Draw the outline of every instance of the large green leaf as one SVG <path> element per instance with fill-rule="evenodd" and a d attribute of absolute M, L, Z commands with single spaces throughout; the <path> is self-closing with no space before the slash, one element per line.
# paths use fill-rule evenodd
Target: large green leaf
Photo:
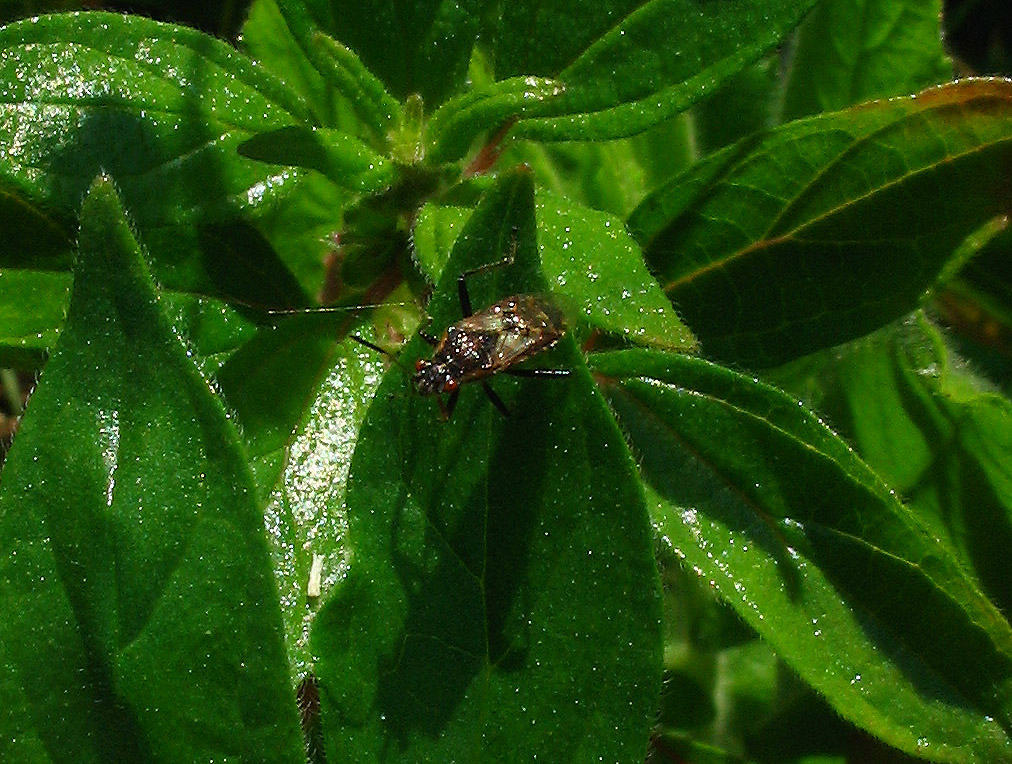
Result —
<path fill-rule="evenodd" d="M 254 220 L 266 201 L 281 205 L 292 191 L 316 180 L 311 173 L 288 171 L 241 157 L 236 147 L 254 134 L 311 119 L 306 105 L 279 81 L 223 43 L 190 29 L 117 14 L 83 13 L 44 17 L 6 26 L 0 33 L 0 138 L 6 147 L 0 169 L 10 195 L 0 201 L 34 210 L 33 216 L 8 216 L 20 225 L 37 227 L 40 218 L 70 241 L 80 200 L 98 171 L 112 173 L 150 252 L 156 276 L 166 287 L 234 295 L 233 280 L 244 269 L 216 270 L 216 240 L 204 229 Z M 285 214 L 298 220 L 297 240 L 307 252 L 322 253 L 321 222 L 312 209 L 288 208 Z M 330 211 L 331 228 L 338 213 Z M 242 296 L 257 302 L 256 293 Z"/>
<path fill-rule="evenodd" d="M 1012 753 L 1012 629 L 997 608 L 984 596 L 946 545 L 940 544 L 838 437 L 784 393 L 722 368 L 691 357 L 637 350 L 595 355 L 593 369 L 639 459 L 641 473 L 656 498 L 656 523 L 690 568 L 706 579 L 839 713 L 893 745 L 938 762 L 1006 761 Z"/>
<path fill-rule="evenodd" d="M 798 122 L 742 142 L 703 161 L 645 201 L 630 218 L 630 228 L 645 247 L 648 261 L 681 315 L 701 341 L 704 352 L 747 365 L 771 365 L 866 333 L 913 309 L 941 273 L 963 239 L 992 218 L 1009 212 L 1009 164 L 1012 160 L 1012 84 L 1004 81 L 970 80 L 927 91 L 918 97 L 875 103 Z"/>
<path fill-rule="evenodd" d="M 936 328 L 921 315 L 901 326 L 890 327 L 802 365 L 791 374 L 795 386 L 806 392 L 807 403 L 826 415 L 872 467 L 878 471 L 932 529 L 937 538 L 945 539 L 980 580 L 981 585 L 1006 613 L 1012 609 L 1009 587 L 1009 551 L 1012 547 L 1012 507 L 1009 480 L 1012 470 L 1012 407 L 1007 397 L 994 392 L 987 381 L 975 378 L 945 344 Z"/>
<path fill-rule="evenodd" d="M 359 437 L 348 487 L 348 571 L 317 620 L 312 643 L 322 694 L 328 760 L 429 762 L 511 760 L 642 761 L 657 702 L 660 671 L 659 602 L 650 528 L 633 464 L 570 339 L 566 338 L 541 363 L 571 368 L 570 378 L 550 380 L 495 378 L 490 382 L 512 412 L 507 419 L 484 398 L 478 385 L 465 386 L 451 420 L 441 422 L 436 402 L 413 395 L 402 369 L 392 368 L 378 392 Z M 510 292 L 545 290 L 533 243 L 533 194 L 529 175 L 508 175 L 482 201 L 460 236 L 430 306 L 434 331 L 459 318 L 455 273 L 488 262 L 488 251 L 504 251 L 516 225 L 519 250 L 513 266 L 471 278 L 471 294 L 477 309 Z M 404 350 L 409 359 L 424 349 L 418 338 Z"/>
<path fill-rule="evenodd" d="M 97 179 L 85 201 L 71 306 L 65 330 L 39 384 L 6 465 L 0 497 L 0 537 L 7 552 L 0 562 L 0 599 L 5 616 L 0 625 L 0 694 L 5 702 L 0 758 L 14 762 L 232 761 L 297 762 L 303 755 L 261 514 L 240 442 L 221 402 L 193 366 L 162 310 L 151 278 L 108 178 Z"/>

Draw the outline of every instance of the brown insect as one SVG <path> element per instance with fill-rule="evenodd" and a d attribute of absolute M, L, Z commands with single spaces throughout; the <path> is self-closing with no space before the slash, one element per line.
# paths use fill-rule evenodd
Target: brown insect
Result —
<path fill-rule="evenodd" d="M 563 315 L 546 296 L 531 294 L 517 294 L 506 298 L 477 313 L 473 312 L 466 282 L 467 278 L 513 262 L 516 246 L 515 235 L 510 254 L 501 261 L 467 271 L 458 277 L 458 292 L 463 318 L 449 327 L 439 339 L 421 334 L 435 349 L 431 358 L 417 360 L 412 381 L 421 395 L 449 395 L 445 407 L 440 397 L 440 407 L 447 419 L 453 412 L 462 383 L 480 381 L 488 398 L 506 417 L 510 411 L 487 382 L 487 378 L 498 373 L 527 377 L 565 377 L 571 372 L 567 369 L 513 368 L 517 364 L 553 347 L 565 333 Z M 358 337 L 352 337 L 363 344 L 384 353 L 383 349 Z"/>

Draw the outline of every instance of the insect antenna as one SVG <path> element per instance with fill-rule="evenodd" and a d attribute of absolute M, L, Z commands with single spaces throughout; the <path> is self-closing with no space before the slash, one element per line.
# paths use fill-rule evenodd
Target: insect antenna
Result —
<path fill-rule="evenodd" d="M 265 312 L 269 315 L 305 315 L 333 313 L 342 313 L 394 306 L 406 306 L 414 304 L 409 302 L 386 302 L 382 303 L 363 304 L 344 306 L 319 306 L 303 308 L 279 309 L 272 309 Z"/>

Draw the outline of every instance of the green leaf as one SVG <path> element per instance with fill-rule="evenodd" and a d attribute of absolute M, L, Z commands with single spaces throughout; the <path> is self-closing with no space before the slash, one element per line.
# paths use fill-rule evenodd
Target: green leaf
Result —
<path fill-rule="evenodd" d="M 469 208 L 449 205 L 426 204 L 419 213 L 417 221 L 412 233 L 412 240 L 416 263 L 424 275 L 432 282 L 437 281 L 444 267 L 455 242 L 473 210 Z"/>
<path fill-rule="evenodd" d="M 543 144 L 532 141 L 510 141 L 499 160 L 500 166 L 528 165 L 538 180 L 539 188 L 545 188 L 572 201 L 594 209 L 609 212 L 624 220 L 647 194 L 648 189 L 655 188 L 689 167 L 699 158 L 696 144 L 698 140 L 695 118 L 684 115 L 630 138 L 609 141 L 587 142 L 564 142 Z"/>
<path fill-rule="evenodd" d="M 691 111 L 696 157 L 705 156 L 752 134 L 765 130 L 775 124 L 774 113 L 780 104 L 782 85 L 780 80 L 782 63 L 779 56 L 769 55 L 727 80 L 715 94 L 695 106 Z"/>
<path fill-rule="evenodd" d="M 272 563 L 282 601 L 287 651 L 297 676 L 304 677 L 312 671 L 314 658 L 309 651 L 308 636 L 316 614 L 316 599 L 307 597 L 310 574 L 315 558 L 320 566 L 322 592 L 342 575 L 347 558 L 346 537 L 345 484 L 359 429 L 380 380 L 386 359 L 352 341 L 336 341 L 347 333 L 358 312 L 338 310 L 334 312 L 308 312 L 275 318 L 276 326 L 266 326 L 228 357 L 214 375 L 243 436 L 258 495 L 266 506 L 265 519 L 268 540 L 272 547 Z"/>
<path fill-rule="evenodd" d="M 371 126 L 376 137 L 385 138 L 389 129 L 402 121 L 401 105 L 387 92 L 383 85 L 351 50 L 322 32 L 315 32 L 309 40 L 309 50 L 322 70 L 338 87 L 364 121 Z"/>
<path fill-rule="evenodd" d="M 652 0 L 644 4 L 623 0 L 577 5 L 558 0 L 533 7 L 520 3 L 505 6 L 497 22 L 493 44 L 497 77 L 530 74 L 556 78 L 566 86 L 564 95 L 546 101 L 537 114 L 518 123 L 514 134 L 544 140 L 585 140 L 631 136 L 674 116 L 713 91 L 717 85 L 775 47 L 815 3 L 811 0 L 728 0 L 718 3 L 700 3 L 693 0 Z"/>
<path fill-rule="evenodd" d="M 570 202 L 554 193 L 540 189 L 536 193 L 537 240 L 541 263 L 548 285 L 569 320 L 583 322 L 594 328 L 621 336 L 634 343 L 691 352 L 696 346 L 691 333 L 679 320 L 656 282 L 644 266 L 640 251 L 618 218 Z M 446 255 L 456 240 L 471 210 L 441 205 L 427 205 L 420 214 L 412 236 L 418 263 L 431 279 L 443 272 Z M 507 243 L 503 252 L 487 252 L 485 263 L 499 260 L 510 247 Z"/>
<path fill-rule="evenodd" d="M 538 241 L 542 264 L 555 292 L 565 295 L 566 301 L 593 327 L 622 336 L 631 342 L 674 350 L 691 351 L 697 347 L 692 334 L 679 320 L 656 282 L 644 265 L 641 252 L 621 221 L 607 214 L 571 203 L 547 191 L 539 191 L 537 195 Z"/>
<path fill-rule="evenodd" d="M 386 359 L 349 340 L 331 350 L 322 380 L 313 391 L 314 397 L 301 416 L 296 430 L 275 453 L 267 453 L 253 461 L 259 483 L 271 489 L 264 518 L 272 547 L 274 572 L 282 599 L 287 649 L 295 673 L 302 678 L 313 671 L 316 658 L 308 640 L 317 614 L 318 598 L 329 596 L 329 589 L 343 579 L 349 561 L 346 480 L 362 422 L 381 378 Z M 320 567 L 320 594 L 314 596 L 310 589 L 314 559 Z M 294 361 L 294 368 L 304 361 Z"/>
<path fill-rule="evenodd" d="M 270 163 L 316 170 L 337 184 L 359 192 L 378 192 L 389 186 L 394 177 L 393 168 L 384 158 L 374 152 L 363 142 L 354 136 L 335 130 L 305 126 L 289 126 L 276 130 L 257 134 L 239 146 L 239 153 L 243 156 Z"/>
<path fill-rule="evenodd" d="M 1012 627 L 965 573 L 960 563 L 832 432 L 786 394 L 723 368 L 689 357 L 637 350 L 595 355 L 592 367 L 640 460 L 640 470 L 656 500 L 656 522 L 689 567 L 707 580 L 839 713 L 895 747 L 937 761 L 967 762 L 1007 760 L 1012 745 Z"/>
<path fill-rule="evenodd" d="M 0 367 L 31 368 L 41 365 L 46 351 L 54 345 L 64 318 L 70 283 L 70 276 L 64 273 L 22 269 L 0 268 L 0 351 Z"/>
<path fill-rule="evenodd" d="M 479 22 L 481 8 L 448 0 L 421 4 L 404 4 L 386 0 L 379 2 L 362 3 L 345 0 L 307 0 L 304 7 L 316 27 L 354 52 L 364 64 L 362 70 L 374 73 L 396 98 L 403 99 L 418 93 L 426 103 L 435 106 L 462 87 Z M 279 3 L 290 20 L 296 12 L 302 12 L 293 0 Z"/>
<path fill-rule="evenodd" d="M 66 326 L 38 387 L 6 465 L 0 495 L 0 537 L 7 552 L 0 563 L 0 602 L 6 615 L 0 626 L 3 660 L 0 695 L 7 702 L 0 753 L 4 761 L 192 761 L 211 760 L 303 761 L 302 748 L 260 512 L 238 438 L 221 403 L 196 370 L 162 312 L 154 286 L 110 181 L 98 178 L 84 203 L 73 294 Z"/>
<path fill-rule="evenodd" d="M 940 0 L 823 0 L 799 28 L 784 95 L 783 122 L 818 112 L 839 110 L 863 101 L 904 95 L 952 79 L 953 68 L 942 44 Z"/>
<path fill-rule="evenodd" d="M 403 370 L 392 369 L 379 390 L 360 435 L 348 486 L 348 572 L 319 616 L 312 637 L 322 695 L 328 760 L 437 762 L 515 759 L 642 761 L 657 702 L 660 671 L 659 603 L 651 533 L 633 464 L 570 339 L 566 338 L 541 362 L 571 368 L 571 377 L 559 380 L 493 378 L 490 382 L 512 412 L 507 420 L 484 398 L 478 385 L 465 386 L 451 420 L 441 423 L 436 403 L 411 394 Z M 517 172 L 502 179 L 482 201 L 459 238 L 430 306 L 435 332 L 458 317 L 456 273 L 489 262 L 489 252 L 503 251 L 517 227 L 519 248 L 515 265 L 471 278 L 471 296 L 477 308 L 514 291 L 544 290 L 533 242 L 533 193 L 529 176 Z M 417 338 L 404 352 L 411 359 L 424 348 Z"/>
<path fill-rule="evenodd" d="M 995 393 L 985 381 L 973 377 L 943 341 L 939 332 L 923 315 L 900 326 L 888 328 L 834 351 L 833 356 L 818 360 L 818 373 L 809 404 L 828 416 L 863 457 L 900 494 L 939 539 L 945 539 L 995 602 L 1007 613 L 1012 607 L 1008 587 L 1009 567 L 1007 550 L 1012 548 L 1012 508 L 1009 477 L 1012 473 L 1012 408 L 1007 397 Z M 807 369 L 805 379 L 815 371 Z"/>
<path fill-rule="evenodd" d="M 0 29 L 0 139 L 6 147 L 0 169 L 5 181 L 57 220 L 72 220 L 92 179 L 102 170 L 113 175 L 152 256 L 152 266 L 159 282 L 172 289 L 229 294 L 229 279 L 207 273 L 217 253 L 203 249 L 201 226 L 255 217 L 266 200 L 278 204 L 306 181 L 308 173 L 290 172 L 284 175 L 238 155 L 237 146 L 255 134 L 309 119 L 308 107 L 279 82 L 222 42 L 190 29 L 117 14 L 87 13 L 42 17 Z M 302 221 L 301 243 L 310 251 L 322 251 L 317 228 Z M 241 295 L 255 303 L 257 295 Z"/>
<path fill-rule="evenodd" d="M 215 377 L 241 426 L 249 454 L 254 461 L 275 465 L 259 481 L 261 490 L 268 491 L 274 487 L 293 435 L 299 430 L 310 409 L 321 394 L 320 387 L 336 365 L 349 361 L 337 346 L 337 340 L 346 334 L 354 315 L 350 312 L 310 312 L 282 319 L 276 327 L 265 327 L 226 360 Z M 369 390 L 361 385 L 359 406 L 368 400 Z"/>
<path fill-rule="evenodd" d="M 564 90 L 560 83 L 548 78 L 526 76 L 507 79 L 473 90 L 442 105 L 433 115 L 428 124 L 428 132 L 432 145 L 428 153 L 428 160 L 433 163 L 453 161 L 463 156 L 479 134 L 488 129 L 507 124 L 513 118 L 538 109 L 546 101 L 561 94 Z"/>
<path fill-rule="evenodd" d="M 342 116 L 353 113 L 351 105 L 344 102 L 313 65 L 293 35 L 275 0 L 254 0 L 250 5 L 239 41 L 240 47 L 268 71 L 304 100 L 314 115 L 313 124 L 332 126 L 342 124 Z"/>
<path fill-rule="evenodd" d="M 1004 81 L 969 80 L 925 92 L 917 97 L 871 104 L 795 123 L 745 141 L 706 160 L 647 199 L 630 218 L 630 228 L 644 246 L 648 263 L 708 354 L 746 365 L 772 365 L 864 334 L 910 311 L 935 281 L 963 239 L 993 217 L 1007 212 L 1005 163 L 1012 161 L 1012 117 L 1007 108 L 1012 86 Z"/>
<path fill-rule="evenodd" d="M 300 0 L 278 0 L 277 6 L 287 28 L 288 35 L 268 28 L 264 30 L 272 39 L 280 41 L 287 49 L 290 40 L 300 48 L 302 56 L 294 56 L 297 63 L 300 58 L 308 60 L 320 75 L 323 81 L 333 89 L 333 93 L 319 92 L 327 102 L 337 93 L 344 103 L 371 132 L 378 145 L 385 145 L 391 129 L 401 122 L 402 117 L 399 103 L 387 92 L 383 84 L 353 51 L 328 34 L 332 26 L 321 27 L 319 13 L 314 20 L 313 9 Z M 300 79 L 317 92 L 320 83 L 306 73 L 302 73 Z"/>

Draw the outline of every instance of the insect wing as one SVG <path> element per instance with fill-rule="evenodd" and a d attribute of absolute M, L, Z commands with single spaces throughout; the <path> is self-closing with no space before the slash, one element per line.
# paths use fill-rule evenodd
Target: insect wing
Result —
<path fill-rule="evenodd" d="M 558 310 L 547 300 L 536 295 L 515 295 L 494 304 L 488 308 L 461 321 L 457 326 L 466 331 L 486 334 L 496 338 L 490 358 L 491 364 L 490 372 L 500 371 L 550 348 L 560 339 L 564 332 L 562 317 Z"/>

